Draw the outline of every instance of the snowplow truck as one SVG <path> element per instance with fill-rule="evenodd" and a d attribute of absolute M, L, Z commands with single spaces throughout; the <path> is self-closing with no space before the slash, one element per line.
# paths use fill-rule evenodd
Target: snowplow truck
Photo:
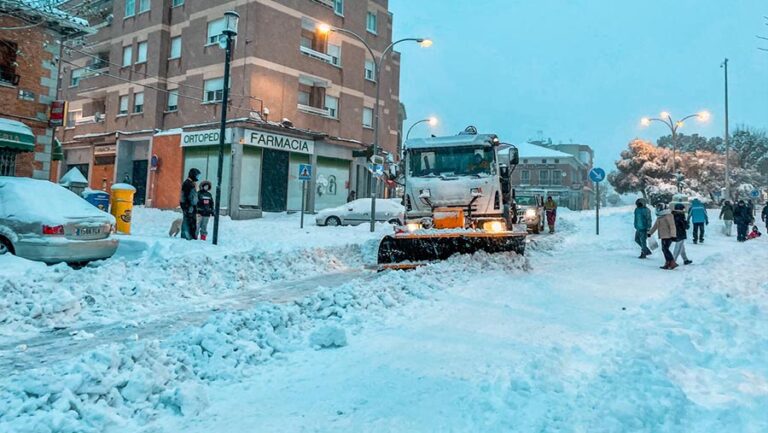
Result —
<path fill-rule="evenodd" d="M 404 188 L 405 224 L 396 228 L 394 234 L 386 236 L 379 245 L 378 262 L 380 268 L 408 268 L 427 262 L 444 260 L 455 254 L 471 254 L 481 250 L 491 253 L 510 252 L 524 254 L 527 232 L 524 226 L 514 224 L 516 220 L 515 210 L 509 208 L 513 193 L 509 176 L 518 162 L 517 148 L 503 143 L 494 134 L 477 134 L 472 126 L 456 136 L 415 139 L 406 141 L 404 159 Z"/>

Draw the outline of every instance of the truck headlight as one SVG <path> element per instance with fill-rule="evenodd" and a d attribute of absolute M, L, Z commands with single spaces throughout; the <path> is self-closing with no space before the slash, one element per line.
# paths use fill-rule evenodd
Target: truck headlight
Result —
<path fill-rule="evenodd" d="M 500 221 L 488 221 L 483 224 L 483 230 L 487 232 L 494 233 L 504 232 L 505 228 L 504 224 Z"/>
<path fill-rule="evenodd" d="M 526 209 L 525 213 L 525 217 L 529 219 L 535 218 L 536 216 L 536 210 L 534 209 Z"/>
<path fill-rule="evenodd" d="M 421 225 L 420 223 L 412 222 L 406 224 L 407 230 L 410 232 L 414 232 L 421 229 Z"/>
<path fill-rule="evenodd" d="M 483 192 L 481 188 L 471 188 L 470 192 L 472 197 L 479 197 L 483 196 Z"/>
<path fill-rule="evenodd" d="M 428 189 L 422 189 L 421 191 L 420 189 L 420 193 L 419 197 L 422 198 L 430 198 L 431 196 L 431 191 Z"/>

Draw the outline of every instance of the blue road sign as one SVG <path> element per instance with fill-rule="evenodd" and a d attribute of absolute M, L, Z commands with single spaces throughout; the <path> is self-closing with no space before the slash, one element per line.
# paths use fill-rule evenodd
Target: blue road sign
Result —
<path fill-rule="evenodd" d="M 755 189 L 750 192 L 750 195 L 751 197 L 756 199 L 760 197 L 761 194 L 759 190 Z"/>
<path fill-rule="evenodd" d="M 298 175 L 299 180 L 304 181 L 310 181 L 312 178 L 312 165 L 308 164 L 300 164 L 299 167 L 299 177 Z"/>
<path fill-rule="evenodd" d="M 593 168 L 589 173 L 589 177 L 593 182 L 598 183 L 604 181 L 606 177 L 606 175 L 605 171 L 601 168 Z"/>

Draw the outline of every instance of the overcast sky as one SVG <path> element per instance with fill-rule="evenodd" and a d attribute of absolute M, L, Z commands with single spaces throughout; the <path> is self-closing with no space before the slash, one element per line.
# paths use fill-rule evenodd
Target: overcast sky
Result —
<path fill-rule="evenodd" d="M 725 57 L 730 59 L 731 105 L 731 124 L 768 127 L 768 52 L 758 51 L 757 46 L 768 47 L 768 41 L 760 41 L 755 35 L 768 33 L 763 16 L 768 14 L 768 0 L 619 0 L 390 0 L 396 38 L 427 35 L 435 40 L 433 47 L 425 50 L 417 45 L 398 45 L 402 55 L 401 98 L 407 109 L 406 130 L 413 121 L 435 114 L 441 121 L 436 134 L 452 134 L 473 123 L 483 132 L 494 132 L 513 143 L 543 136 L 557 142 L 580 142 L 594 147 L 598 164 L 609 170 L 620 152 L 633 137 L 654 139 L 669 132 L 660 124 L 641 129 L 639 118 L 666 110 L 680 117 L 706 108 L 714 114 L 709 125 L 687 122 L 684 133 L 723 135 L 723 71 L 719 66 Z M 411 136 L 428 134 L 428 127 L 420 124 Z"/>

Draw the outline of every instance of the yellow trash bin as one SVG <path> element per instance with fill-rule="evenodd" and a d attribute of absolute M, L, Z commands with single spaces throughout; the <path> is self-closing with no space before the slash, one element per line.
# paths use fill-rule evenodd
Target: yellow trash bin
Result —
<path fill-rule="evenodd" d="M 124 234 L 130 234 L 131 222 L 133 203 L 133 199 L 136 189 L 132 185 L 120 183 L 112 185 L 111 189 L 110 206 L 110 211 L 116 220 L 116 232 Z"/>

